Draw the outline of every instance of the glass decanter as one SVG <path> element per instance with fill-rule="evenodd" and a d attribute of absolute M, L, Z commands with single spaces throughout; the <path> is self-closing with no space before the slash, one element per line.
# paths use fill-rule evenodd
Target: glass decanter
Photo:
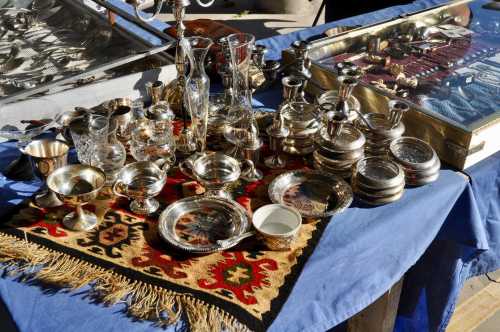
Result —
<path fill-rule="evenodd" d="M 110 186 L 115 182 L 118 172 L 124 167 L 126 160 L 126 150 L 124 146 L 117 137 L 118 126 L 116 124 L 112 123 L 109 128 L 107 136 L 107 141 L 95 145 L 91 157 L 91 165 L 100 169 L 105 173 L 106 177 L 105 185 Z"/>
<path fill-rule="evenodd" d="M 236 151 L 233 152 L 234 156 L 241 159 L 241 149 L 247 149 L 258 148 L 260 144 L 258 127 L 254 117 L 251 101 L 251 91 L 249 87 L 249 79 L 248 74 L 251 61 L 253 47 L 255 39 L 253 35 L 242 33 L 238 33 L 227 36 L 227 43 L 231 56 L 233 80 L 233 92 L 231 104 L 228 110 L 228 121 L 224 133 L 224 137 L 231 143 L 236 146 Z"/>
<path fill-rule="evenodd" d="M 205 151 L 208 119 L 209 96 L 210 82 L 209 78 L 205 71 L 204 65 L 206 56 L 209 49 L 213 43 L 210 39 L 201 37 L 189 37 L 181 40 L 181 45 L 190 62 L 190 72 L 186 79 L 184 95 L 186 107 L 189 111 L 191 119 L 191 126 L 196 144 L 196 152 L 201 153 Z"/>

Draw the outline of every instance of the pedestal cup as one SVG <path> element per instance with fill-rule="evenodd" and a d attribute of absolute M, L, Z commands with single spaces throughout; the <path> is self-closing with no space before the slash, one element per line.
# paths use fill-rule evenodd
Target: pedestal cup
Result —
<path fill-rule="evenodd" d="M 92 229 L 97 226 L 98 221 L 97 216 L 93 213 L 82 209 L 82 205 L 86 204 L 97 198 L 99 192 L 104 186 L 106 179 L 104 172 L 97 168 L 90 166 L 78 164 L 61 167 L 56 170 L 47 177 L 47 184 L 50 190 L 57 194 L 58 198 L 65 203 L 75 207 L 76 211 L 69 214 L 64 217 L 63 222 L 64 226 L 72 230 L 79 231 L 87 231 Z"/>
<path fill-rule="evenodd" d="M 35 197 L 35 203 L 40 207 L 54 207 L 62 205 L 56 194 L 48 189 L 45 183 L 48 176 L 57 169 L 66 165 L 67 163 L 67 155 L 69 147 L 65 142 L 51 139 L 32 140 L 23 150 L 23 153 L 31 157 L 34 167 L 36 175 L 44 182 L 44 188 L 42 192 Z"/>

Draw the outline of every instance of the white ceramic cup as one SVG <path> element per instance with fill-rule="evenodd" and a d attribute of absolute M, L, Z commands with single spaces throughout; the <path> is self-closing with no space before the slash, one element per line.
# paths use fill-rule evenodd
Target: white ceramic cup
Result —
<path fill-rule="evenodd" d="M 260 207 L 253 213 L 252 222 L 254 227 L 264 240 L 267 247 L 272 250 L 288 250 L 297 236 L 302 223 L 302 219 L 300 214 L 295 208 L 279 204 L 271 204 Z"/>

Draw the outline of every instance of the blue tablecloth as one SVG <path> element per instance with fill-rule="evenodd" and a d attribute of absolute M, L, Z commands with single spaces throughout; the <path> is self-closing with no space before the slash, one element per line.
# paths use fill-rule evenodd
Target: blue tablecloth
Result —
<path fill-rule="evenodd" d="M 495 268 L 499 260 L 487 248 L 494 248 L 496 231 L 494 227 L 498 217 L 498 184 L 490 184 L 494 168 L 498 180 L 498 165 L 490 161 L 470 170 L 471 183 L 461 174 L 445 169 L 437 182 L 425 187 L 409 189 L 402 200 L 390 205 L 374 208 L 368 208 L 355 204 L 344 213 L 332 219 L 316 249 L 306 265 L 282 310 L 269 330 L 276 331 L 319 331 L 333 327 L 361 310 L 385 292 L 413 266 L 406 279 L 397 327 L 401 331 L 435 330 L 446 323 L 463 280 L 472 274 Z M 36 284 L 28 285 L 6 276 L 0 279 L 0 294 L 20 331 L 153 331 L 158 329 L 148 322 L 134 322 L 123 314 L 124 305 L 109 307 L 94 304 L 84 297 L 86 289 L 71 293 L 45 289 Z M 411 5 L 400 6 L 302 31 L 261 41 L 271 49 L 270 57 L 278 58 L 281 50 L 298 38 L 305 39 L 322 32 L 328 27 L 340 24 L 367 24 L 433 5 L 441 1 L 417 1 Z M 11 182 L 0 176 L 0 215 L 4 215 L 24 198 L 30 196 L 39 186 L 39 182 Z M 0 144 L 0 172 L 16 154 L 12 143 Z M 279 91 L 275 89 L 255 96 L 263 105 L 275 107 L 279 100 Z M 483 195 L 489 196 L 491 205 L 485 204 Z"/>

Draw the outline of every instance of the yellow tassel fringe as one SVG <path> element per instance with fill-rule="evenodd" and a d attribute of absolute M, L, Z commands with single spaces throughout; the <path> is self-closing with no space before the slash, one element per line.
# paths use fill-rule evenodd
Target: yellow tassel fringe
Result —
<path fill-rule="evenodd" d="M 239 322 L 233 317 L 219 308 L 185 294 L 180 294 L 139 281 L 134 281 L 116 273 L 96 266 L 79 259 L 15 237 L 0 233 L 0 262 L 10 275 L 20 275 L 27 279 L 37 279 L 41 282 L 72 290 L 91 284 L 91 296 L 97 300 L 108 305 L 124 302 L 127 304 L 128 314 L 137 319 L 155 321 L 161 326 L 176 324 L 181 317 L 187 320 L 190 331 L 218 331 L 225 330 L 239 332 L 248 331 L 248 328 Z"/>

